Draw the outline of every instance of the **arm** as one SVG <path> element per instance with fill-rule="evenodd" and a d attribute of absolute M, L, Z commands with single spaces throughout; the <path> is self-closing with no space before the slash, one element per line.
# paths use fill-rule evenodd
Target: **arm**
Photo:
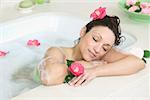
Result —
<path fill-rule="evenodd" d="M 123 75 L 128 75 L 133 74 L 139 71 L 144 68 L 144 62 L 140 59 L 132 55 L 128 55 L 122 59 L 119 60 L 111 63 L 109 63 L 103 66 L 97 67 L 94 69 L 93 69 L 97 77 L 98 76 L 108 76 Z"/>
<path fill-rule="evenodd" d="M 135 73 L 144 68 L 145 63 L 139 58 L 137 58 L 137 57 L 133 55 L 125 54 L 114 49 L 113 49 L 105 55 L 102 59 L 103 60 L 104 60 L 109 63 L 106 64 L 96 65 L 98 67 L 89 68 L 91 69 L 86 69 L 86 72 L 82 75 L 78 77 L 73 79 L 70 83 L 70 85 L 72 85 L 77 86 L 86 84 L 90 81 L 96 77 L 104 76 L 108 76 L 125 75 L 129 75 Z"/>
<path fill-rule="evenodd" d="M 96 77 L 97 76 L 103 76 L 118 75 L 129 75 L 135 73 L 144 68 L 145 64 L 141 59 L 133 55 L 127 54 L 125 54 L 116 50 L 117 49 L 112 49 L 104 58 L 103 56 L 103 60 L 107 61 L 109 63 L 106 65 L 95 68 Z"/>
<path fill-rule="evenodd" d="M 40 71 L 40 77 L 42 84 L 47 85 L 55 85 L 63 83 L 64 79 L 67 74 L 67 67 L 65 63 L 64 62 L 63 56 L 59 49 L 54 47 L 53 47 L 49 49 L 48 49 L 45 55 L 44 60 L 42 63 L 43 64 L 39 67 L 41 67 L 39 73 Z"/>

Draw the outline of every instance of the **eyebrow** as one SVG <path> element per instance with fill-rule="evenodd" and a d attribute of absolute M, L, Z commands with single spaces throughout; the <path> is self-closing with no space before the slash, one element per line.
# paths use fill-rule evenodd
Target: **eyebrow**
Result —
<path fill-rule="evenodd" d="M 95 33 L 99 35 L 97 36 L 101 39 L 103 39 L 101 35 L 99 33 Z M 109 44 L 103 44 L 106 46 L 110 46 L 111 48 L 111 45 Z"/>
<path fill-rule="evenodd" d="M 97 34 L 93 34 L 99 37 L 101 39 L 103 39 L 101 35 L 99 33 L 95 33 Z"/>
<path fill-rule="evenodd" d="M 105 44 L 103 45 L 111 47 L 111 45 L 109 44 Z"/>

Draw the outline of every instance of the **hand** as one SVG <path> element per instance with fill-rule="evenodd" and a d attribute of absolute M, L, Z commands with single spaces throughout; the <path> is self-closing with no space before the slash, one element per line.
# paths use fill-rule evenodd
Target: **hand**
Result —
<path fill-rule="evenodd" d="M 85 73 L 80 75 L 81 76 L 75 77 L 68 83 L 68 84 L 72 86 L 76 86 L 85 85 L 90 82 L 90 81 L 96 77 L 96 74 L 94 72 L 94 68 L 89 68 L 91 69 L 85 69 Z"/>
<path fill-rule="evenodd" d="M 77 61 L 80 63 L 86 68 L 92 68 L 104 65 L 104 64 L 108 64 L 106 61 L 102 60 L 97 60 L 88 62 L 84 61 Z"/>
<path fill-rule="evenodd" d="M 108 64 L 106 61 L 102 60 L 97 60 L 89 62 L 94 66 L 97 66 L 95 67 L 100 66 L 106 64 Z"/>

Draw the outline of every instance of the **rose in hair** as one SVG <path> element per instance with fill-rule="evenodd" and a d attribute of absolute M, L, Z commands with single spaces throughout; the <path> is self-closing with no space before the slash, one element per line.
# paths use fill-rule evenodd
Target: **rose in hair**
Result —
<path fill-rule="evenodd" d="M 93 20 L 99 19 L 103 19 L 106 15 L 106 8 L 104 8 L 100 7 L 94 11 L 90 16 Z"/>

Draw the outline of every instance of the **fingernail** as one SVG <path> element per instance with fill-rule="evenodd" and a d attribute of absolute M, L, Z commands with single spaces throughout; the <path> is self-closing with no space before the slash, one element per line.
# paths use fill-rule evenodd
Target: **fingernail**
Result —
<path fill-rule="evenodd" d="M 70 85 L 72 85 L 71 81 L 69 84 Z"/>

